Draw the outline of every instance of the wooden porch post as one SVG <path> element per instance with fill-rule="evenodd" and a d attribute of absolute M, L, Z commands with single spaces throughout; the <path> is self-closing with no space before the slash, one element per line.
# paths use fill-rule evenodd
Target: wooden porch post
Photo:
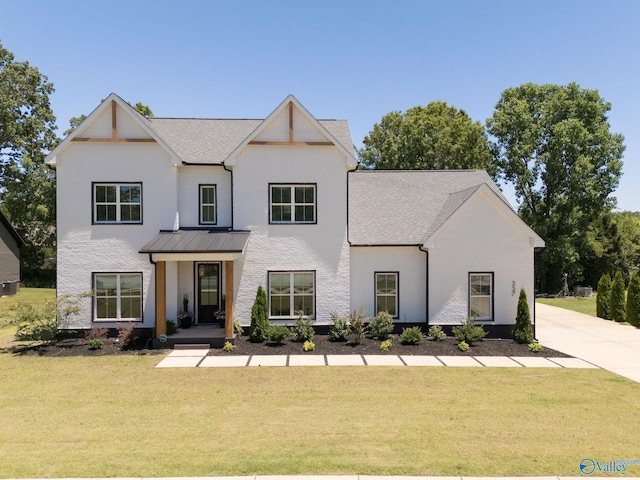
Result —
<path fill-rule="evenodd" d="M 157 261 L 155 267 L 155 296 L 156 318 L 156 338 L 159 338 L 161 334 L 166 334 L 166 261 Z"/>
<path fill-rule="evenodd" d="M 225 337 L 228 339 L 232 339 L 234 335 L 234 322 L 233 318 L 234 310 L 234 261 L 225 261 Z"/>

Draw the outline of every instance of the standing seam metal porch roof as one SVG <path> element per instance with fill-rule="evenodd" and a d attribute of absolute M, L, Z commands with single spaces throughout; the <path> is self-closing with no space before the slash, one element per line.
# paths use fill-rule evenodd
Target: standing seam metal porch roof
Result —
<path fill-rule="evenodd" d="M 245 248 L 251 232 L 245 231 L 225 231 L 203 230 L 179 230 L 175 231 L 161 232 L 157 235 L 140 249 L 139 253 L 242 253 Z"/>

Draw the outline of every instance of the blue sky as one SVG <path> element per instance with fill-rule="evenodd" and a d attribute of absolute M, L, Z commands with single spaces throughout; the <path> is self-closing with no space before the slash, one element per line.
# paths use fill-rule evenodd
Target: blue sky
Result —
<path fill-rule="evenodd" d="M 0 42 L 21 61 L 27 60 L 49 78 L 56 89 L 51 101 L 61 136 L 71 117 L 90 112 L 112 91 L 131 102 L 148 104 L 158 117 L 264 118 L 291 92 L 318 118 L 348 118 L 355 146 L 360 147 L 365 136 L 385 113 L 441 100 L 466 111 L 474 120 L 486 121 L 504 89 L 527 82 L 563 84 L 576 82 L 585 88 L 596 89 L 612 106 L 609 117 L 613 131 L 625 135 L 624 173 L 617 193 L 619 210 L 640 210 L 640 119 L 640 1 L 592 0 L 396 1 L 330 0 L 314 1 L 112 0 L 108 2 L 55 0 L 0 0 Z"/>

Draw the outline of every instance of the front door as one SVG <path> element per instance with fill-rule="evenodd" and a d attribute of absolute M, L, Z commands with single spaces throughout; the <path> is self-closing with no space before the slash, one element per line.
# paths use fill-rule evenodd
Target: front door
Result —
<path fill-rule="evenodd" d="M 197 271 L 198 273 L 198 313 L 198 323 L 216 323 L 214 313 L 220 309 L 220 263 L 203 263 L 198 265 Z"/>

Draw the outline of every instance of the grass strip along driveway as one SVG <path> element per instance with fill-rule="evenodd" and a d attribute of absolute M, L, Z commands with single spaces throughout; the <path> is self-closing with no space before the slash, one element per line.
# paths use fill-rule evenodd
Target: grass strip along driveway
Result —
<path fill-rule="evenodd" d="M 640 439 L 640 385 L 602 370 L 473 368 L 356 368 L 154 369 L 158 356 L 71 357 L 61 358 L 18 357 L 5 354 L 0 359 L 0 478 L 32 477 L 189 476 L 261 474 L 379 474 L 500 476 L 505 475 L 579 475 L 578 464 L 583 457 L 606 460 L 637 458 Z M 629 468 L 628 475 L 640 475 L 640 465 Z"/>

